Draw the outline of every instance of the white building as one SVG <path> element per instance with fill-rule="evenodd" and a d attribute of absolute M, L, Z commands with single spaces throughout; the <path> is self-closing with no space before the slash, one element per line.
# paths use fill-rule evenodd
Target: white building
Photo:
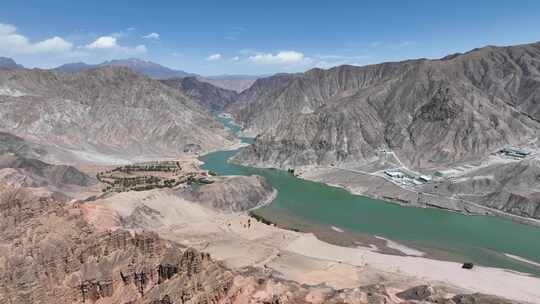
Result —
<path fill-rule="evenodd" d="M 390 177 L 395 178 L 403 178 L 404 176 L 404 174 L 402 172 L 398 171 L 385 171 L 385 174 Z"/>
<path fill-rule="evenodd" d="M 422 175 L 419 177 L 419 181 L 420 180 L 427 183 L 428 181 L 429 183 L 432 179 L 432 177 L 428 175 Z"/>

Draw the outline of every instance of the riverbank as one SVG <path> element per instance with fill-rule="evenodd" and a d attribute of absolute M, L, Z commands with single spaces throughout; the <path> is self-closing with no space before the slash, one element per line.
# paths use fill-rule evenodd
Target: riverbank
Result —
<path fill-rule="evenodd" d="M 291 231 L 257 221 L 250 217 L 245 213 L 225 214 L 207 209 L 199 205 L 179 199 L 167 203 L 187 214 L 197 214 L 193 219 L 189 216 L 182 218 L 182 222 L 159 227 L 156 231 L 162 236 L 186 246 L 193 247 L 206 252 L 232 269 L 261 268 L 274 276 L 302 284 L 315 285 L 323 284 L 335 289 L 349 288 L 374 284 L 380 284 L 401 290 L 420 284 L 443 286 L 451 290 L 467 293 L 479 292 L 496 295 L 514 300 L 534 303 L 540 301 L 539 278 L 516 272 L 500 269 L 477 266 L 471 270 L 461 269 L 461 263 L 440 261 L 427 258 L 407 255 L 403 251 L 400 255 L 380 253 L 377 248 L 360 246 L 348 247 L 333 245 L 319 240 L 314 234 Z M 388 241 L 379 239 L 381 248 Z M 153 200 L 152 196 L 148 196 L 146 203 Z"/>
<path fill-rule="evenodd" d="M 411 251 L 412 247 L 388 236 L 378 237 L 367 235 L 365 241 L 351 236 L 343 225 L 329 225 L 325 230 L 321 225 L 320 230 L 307 233 L 293 231 L 256 221 L 244 212 L 225 212 L 226 206 L 219 208 L 209 200 L 195 201 L 184 191 L 169 189 L 156 189 L 151 191 L 119 193 L 109 197 L 82 203 L 81 208 L 86 220 L 103 231 L 112 231 L 118 227 L 156 232 L 162 237 L 187 247 L 193 247 L 201 251 L 210 253 L 213 258 L 221 261 L 231 269 L 239 270 L 254 267 L 261 269 L 269 275 L 297 282 L 301 284 L 326 286 L 337 289 L 379 284 L 401 291 L 423 284 L 441 286 L 455 293 L 483 292 L 519 301 L 536 302 L 540 301 L 540 292 L 534 287 L 540 285 L 540 279 L 521 273 L 487 267 L 476 266 L 473 270 L 461 269 L 461 263 L 430 259 L 431 252 L 422 250 Z M 241 191 L 245 197 L 240 198 L 236 195 L 223 195 L 222 190 L 232 190 L 228 186 L 216 192 L 216 198 L 229 197 L 244 201 L 251 196 L 249 191 Z M 288 183 L 297 180 L 288 173 L 270 170 L 276 176 L 292 178 L 284 181 L 291 186 L 301 186 Z M 265 204 L 275 195 L 282 197 L 282 192 L 269 191 L 267 196 L 260 200 L 257 205 Z M 303 188 L 304 192 L 324 198 L 316 189 Z M 342 243 L 338 245 L 328 244 L 329 238 Z M 216 183 L 202 187 L 216 187 Z M 317 226 L 306 224 L 313 229 Z M 313 186 L 319 186 L 314 183 L 308 183 Z"/>
<path fill-rule="evenodd" d="M 227 267 L 237 270 L 253 267 L 260 268 L 270 275 L 308 285 L 325 285 L 334 289 L 339 289 L 378 284 L 401 291 L 422 284 L 441 286 L 455 293 L 467 293 L 480 292 L 520 301 L 534 303 L 540 301 L 540 279 L 521 273 L 500 269 L 476 266 L 471 270 L 461 269 L 461 263 L 440 261 L 422 257 L 407 255 L 407 249 L 395 242 L 389 245 L 388 240 L 378 239 L 378 245 L 367 247 L 356 244 L 351 247 L 333 245 L 320 240 L 312 233 L 295 232 L 260 222 L 248 216 L 245 212 L 227 213 L 185 199 L 180 193 L 167 189 L 157 189 L 149 191 L 120 193 L 107 199 L 83 203 L 81 208 L 86 219 L 104 231 L 109 231 L 128 224 L 139 229 L 155 231 L 162 237 L 184 246 L 207 252 L 215 259 L 222 261 Z M 330 228 L 334 233 L 346 235 L 341 227 L 336 231 Z M 393 254 L 382 253 L 381 250 L 393 250 Z"/>
<path fill-rule="evenodd" d="M 279 192 L 272 204 L 254 211 L 275 222 L 279 222 L 280 227 L 315 233 L 320 239 L 342 246 L 357 246 L 359 235 L 366 247 L 378 244 L 378 251 L 398 255 L 403 254 L 386 246 L 385 242 L 374 237 L 379 236 L 425 253 L 428 258 L 453 261 L 461 263 L 470 262 L 481 265 L 540 275 L 540 269 L 534 266 L 503 255 L 509 253 L 537 263 L 540 255 L 540 245 L 537 241 L 539 232 L 538 228 L 519 224 L 492 216 L 465 216 L 456 212 L 450 212 L 436 208 L 406 208 L 389 202 L 387 198 L 375 199 L 369 198 L 362 182 L 366 182 L 387 194 L 400 194 L 401 189 L 382 178 L 377 180 L 372 176 L 362 176 L 351 172 L 339 176 L 344 181 L 360 186 L 363 196 L 354 195 L 342 189 L 296 177 L 292 174 L 284 171 L 242 166 L 228 161 L 237 151 L 219 151 L 201 157 L 205 169 L 214 171 L 220 175 L 261 175 Z M 332 226 L 345 231 L 345 233 L 337 233 Z M 227 125 L 230 121 L 222 118 L 223 123 Z M 378 165 L 369 170 L 380 170 Z M 238 131 L 238 127 L 233 125 L 233 129 Z M 334 185 L 345 183 L 338 181 Z M 356 234 L 349 239 L 349 234 Z M 416 198 L 416 193 L 410 192 Z"/>
<path fill-rule="evenodd" d="M 296 176 L 301 179 L 327 184 L 327 185 L 341 188 L 355 195 L 364 196 L 376 199 L 380 199 L 406 207 L 427 208 L 432 208 L 445 210 L 451 212 L 455 212 L 466 215 L 484 215 L 495 216 L 513 221 L 517 223 L 540 227 L 540 220 L 512 214 L 462 199 L 454 199 L 447 197 L 430 193 L 424 193 L 418 190 L 405 189 L 394 184 L 381 177 L 368 174 L 335 167 L 323 167 L 307 166 L 301 168 Z"/>

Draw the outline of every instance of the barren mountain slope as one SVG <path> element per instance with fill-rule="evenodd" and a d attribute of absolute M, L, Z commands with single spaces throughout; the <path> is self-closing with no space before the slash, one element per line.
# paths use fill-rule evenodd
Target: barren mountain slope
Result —
<path fill-rule="evenodd" d="M 222 89 L 232 90 L 238 93 L 248 89 L 257 79 L 264 77 L 265 76 L 243 75 L 218 75 L 216 76 L 205 76 L 207 77 L 201 76 L 197 77 L 200 81 L 209 83 L 217 87 L 224 88 Z"/>
<path fill-rule="evenodd" d="M 96 180 L 85 174 L 73 167 L 65 165 L 51 165 L 36 159 L 25 158 L 19 155 L 13 154 L 0 154 L 0 180 L 7 182 L 24 185 L 41 186 L 46 186 L 50 185 L 59 187 L 63 185 L 88 186 L 97 182 Z M 23 176 L 25 178 L 19 178 Z"/>
<path fill-rule="evenodd" d="M 32 142 L 43 144 L 57 152 L 55 158 L 49 155 L 49 160 L 68 159 L 75 157 L 88 161 L 112 161 L 117 157 L 124 159 L 164 156 L 173 156 L 186 151 L 204 151 L 230 144 L 233 140 L 215 120 L 195 102 L 181 93 L 158 82 L 137 74 L 126 68 L 116 67 L 106 67 L 73 74 L 61 74 L 40 70 L 17 70 L 0 72 L 0 129 L 21 137 Z M 64 151 L 61 157 L 58 151 Z M 68 152 L 75 155 L 66 156 Z"/>
<path fill-rule="evenodd" d="M 47 152 L 39 146 L 28 142 L 21 138 L 9 133 L 0 132 L 0 154 L 9 153 L 14 153 L 26 157 L 33 158 L 37 158 L 44 157 Z"/>
<path fill-rule="evenodd" d="M 220 111 L 228 105 L 235 102 L 238 94 L 234 91 L 223 89 L 206 82 L 201 81 L 195 77 L 187 77 L 183 78 L 175 78 L 160 80 L 163 84 L 179 90 L 188 96 L 199 102 L 203 107 L 212 111 Z"/>
<path fill-rule="evenodd" d="M 455 179 L 443 181 L 439 183 L 426 185 L 423 190 L 429 193 L 433 193 L 449 197 L 451 196 L 458 197 L 513 214 L 540 219 L 540 161 L 537 159 L 528 159 L 522 161 L 495 165 L 480 169 Z"/>
<path fill-rule="evenodd" d="M 411 167 L 424 168 L 480 157 L 506 144 L 518 145 L 536 137 L 540 126 L 540 43 L 507 47 L 487 47 L 437 60 L 415 60 L 358 67 L 342 66 L 326 70 L 314 69 L 302 74 L 272 77 L 264 80 L 267 84 L 253 93 L 261 79 L 239 97 L 240 102 L 230 109 L 237 120 L 250 130 L 260 134 L 254 145 L 243 150 L 236 161 L 250 164 L 285 167 L 303 165 L 360 162 L 373 158 L 380 149 L 394 150 L 402 161 Z"/>

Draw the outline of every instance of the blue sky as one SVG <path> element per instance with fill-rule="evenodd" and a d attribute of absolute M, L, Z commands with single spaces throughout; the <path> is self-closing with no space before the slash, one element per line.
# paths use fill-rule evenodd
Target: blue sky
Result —
<path fill-rule="evenodd" d="M 205 75 L 225 74 L 261 74 L 303 71 L 313 67 L 328 67 L 341 64 L 361 65 L 420 57 L 434 58 L 487 45 L 503 45 L 535 42 L 540 40 L 540 1 L 459 0 L 451 1 L 324 1 L 320 0 L 229 1 L 133 1 L 2 0 L 0 4 L 0 56 L 8 56 L 29 67 L 52 67 L 63 63 L 80 61 L 94 63 L 109 59 L 135 57 L 154 61 L 167 66 Z"/>

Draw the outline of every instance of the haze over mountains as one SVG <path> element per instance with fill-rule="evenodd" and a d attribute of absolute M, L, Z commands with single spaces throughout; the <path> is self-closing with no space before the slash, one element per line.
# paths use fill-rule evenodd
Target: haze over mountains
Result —
<path fill-rule="evenodd" d="M 119 59 L 106 61 L 98 64 L 89 64 L 82 62 L 67 63 L 52 69 L 51 70 L 61 73 L 75 73 L 106 66 L 115 66 L 126 67 L 139 74 L 144 75 L 157 80 L 165 79 L 189 77 L 195 77 L 200 81 L 209 83 L 217 87 L 238 92 L 242 92 L 251 86 L 259 78 L 267 77 L 269 75 L 241 75 L 227 74 L 211 76 L 202 76 L 197 74 L 169 68 L 151 61 L 143 60 L 136 58 L 130 58 L 126 59 Z M 24 66 L 16 63 L 12 58 L 0 57 L 0 69 L 23 69 Z"/>
<path fill-rule="evenodd" d="M 16 63 L 13 59 L 5 57 L 0 57 L 0 69 L 19 69 L 23 68 L 23 66 Z"/>
<path fill-rule="evenodd" d="M 155 79 L 164 79 L 188 77 L 196 77 L 200 80 L 221 88 L 232 90 L 240 92 L 248 88 L 254 81 L 263 76 L 243 75 L 224 75 L 210 76 L 206 77 L 180 70 L 175 70 L 153 62 L 134 58 L 131 58 L 123 60 L 114 60 L 108 61 L 98 64 L 88 64 L 80 62 L 76 63 L 70 63 L 62 65 L 53 69 L 55 71 L 66 73 L 71 73 L 78 72 L 105 66 L 120 66 L 129 68 L 135 72 L 149 77 Z"/>
<path fill-rule="evenodd" d="M 105 66 L 116 66 L 127 67 L 137 73 L 156 79 L 161 79 L 179 77 L 194 76 L 195 74 L 188 73 L 184 71 L 171 69 L 150 61 L 147 61 L 135 58 L 130 58 L 123 60 L 112 60 L 97 64 L 88 64 L 80 62 L 76 63 L 70 63 L 62 65 L 53 69 L 54 71 L 71 73 L 78 72 Z"/>
<path fill-rule="evenodd" d="M 215 76 L 199 77 L 200 80 L 221 88 L 232 90 L 237 92 L 241 92 L 247 89 L 258 79 L 266 77 L 270 75 L 217 75 Z"/>

